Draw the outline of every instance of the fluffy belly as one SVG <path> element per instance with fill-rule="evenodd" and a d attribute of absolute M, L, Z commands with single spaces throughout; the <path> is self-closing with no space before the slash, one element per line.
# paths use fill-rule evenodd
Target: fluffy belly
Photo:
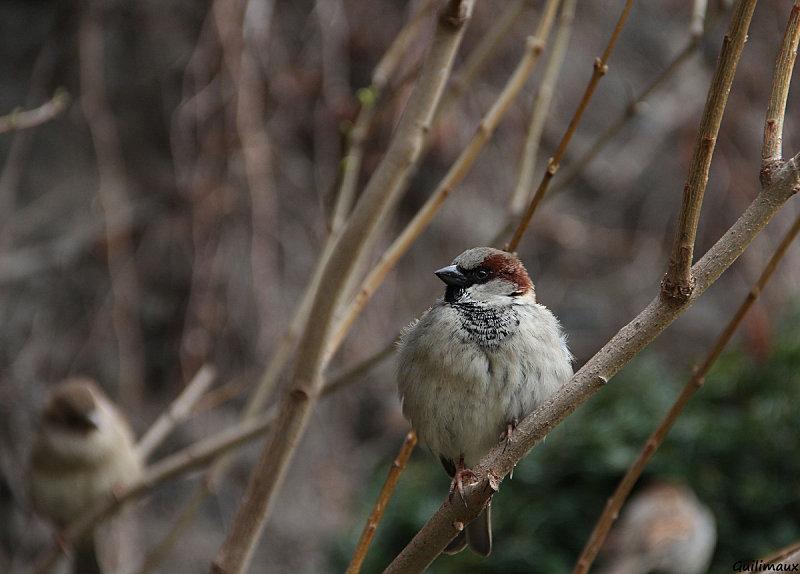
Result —
<path fill-rule="evenodd" d="M 501 434 L 511 418 L 507 384 L 508 377 L 501 373 L 492 373 L 487 359 L 484 355 L 468 363 L 468 367 L 435 379 L 419 380 L 408 388 L 404 396 L 404 409 L 420 438 L 436 455 L 456 462 L 463 455 L 466 466 L 472 466 L 495 445 L 499 442 Z"/>

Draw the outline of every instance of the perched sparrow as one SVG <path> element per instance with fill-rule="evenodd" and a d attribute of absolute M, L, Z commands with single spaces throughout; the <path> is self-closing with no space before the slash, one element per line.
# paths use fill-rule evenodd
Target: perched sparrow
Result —
<path fill-rule="evenodd" d="M 53 522 L 58 529 L 62 528 L 91 507 L 112 494 L 114 489 L 136 480 L 141 475 L 141 463 L 135 452 L 133 435 L 125 419 L 93 381 L 81 378 L 73 378 L 60 383 L 53 391 L 42 414 L 40 427 L 34 442 L 29 470 L 30 494 L 35 510 Z M 86 540 L 77 541 L 74 571 L 87 574 L 101 571 L 95 554 L 93 535 Z"/>
<path fill-rule="evenodd" d="M 619 525 L 611 532 L 603 552 L 606 557 L 605 574 L 645 574 L 651 572 L 682 574 L 701 574 L 707 570 L 716 542 L 716 530 L 714 518 L 709 509 L 700 503 L 694 493 L 688 487 L 659 483 L 646 488 L 630 500 L 624 509 Z"/>
<path fill-rule="evenodd" d="M 444 297 L 406 330 L 401 338 L 398 368 L 398 384 L 403 411 L 422 442 L 438 457 L 453 480 L 451 494 L 456 491 L 463 497 L 463 481 L 475 478 L 471 467 L 504 437 L 508 442 L 517 423 L 551 397 L 572 375 L 571 356 L 558 320 L 547 308 L 536 302 L 533 285 L 523 265 L 514 254 L 487 247 L 466 250 L 449 266 L 435 272 L 447 286 Z M 449 553 L 459 552 L 468 544 L 478 554 L 489 555 L 492 545 L 489 506 L 455 538 L 445 551 Z"/>

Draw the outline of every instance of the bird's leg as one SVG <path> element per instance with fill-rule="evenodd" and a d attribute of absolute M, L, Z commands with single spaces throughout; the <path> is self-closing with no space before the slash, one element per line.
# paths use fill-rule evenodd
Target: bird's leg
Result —
<path fill-rule="evenodd" d="M 512 440 L 512 436 L 518 424 L 519 420 L 515 418 L 508 422 L 506 426 L 506 430 L 500 435 L 500 440 L 506 441 L 502 452 L 506 452 L 505 451 Z"/>
<path fill-rule="evenodd" d="M 477 476 L 468 468 L 464 465 L 463 455 L 459 457 L 459 458 L 450 488 L 450 497 L 452 500 L 452 495 L 457 491 L 466 508 L 467 505 L 464 496 L 464 484 L 465 480 L 471 483 L 477 480 Z"/>

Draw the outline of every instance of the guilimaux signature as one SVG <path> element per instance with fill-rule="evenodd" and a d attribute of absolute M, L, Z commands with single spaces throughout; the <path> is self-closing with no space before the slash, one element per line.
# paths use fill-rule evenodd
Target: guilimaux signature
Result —
<path fill-rule="evenodd" d="M 733 565 L 733 570 L 737 572 L 800 572 L 800 562 L 772 563 L 767 563 L 763 560 L 738 560 Z"/>

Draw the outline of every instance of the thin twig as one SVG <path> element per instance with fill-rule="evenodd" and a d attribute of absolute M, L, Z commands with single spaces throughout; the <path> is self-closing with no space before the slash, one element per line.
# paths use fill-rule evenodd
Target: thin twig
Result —
<path fill-rule="evenodd" d="M 331 229 L 334 233 L 341 228 L 349 214 L 354 201 L 363 158 L 364 146 L 374 115 L 376 104 L 389 81 L 395 76 L 410 43 L 419 33 L 428 16 L 435 7 L 435 0 L 426 0 L 423 4 L 399 32 L 373 71 L 371 85 L 358 91 L 358 97 L 360 108 L 348 135 L 348 148 L 343 161 L 342 181 L 338 192 L 331 222 Z"/>
<path fill-rule="evenodd" d="M 732 337 L 744 317 L 761 293 L 792 242 L 800 231 L 800 215 L 778 246 L 758 279 L 743 302 L 716 341 L 700 367 L 696 369 L 676 400 L 658 426 L 649 437 L 635 460 L 628 469 L 608 501 L 576 563 L 573 574 L 583 574 L 587 573 L 603 544 L 622 507 L 641 474 L 692 397 L 702 386 L 708 373 Z"/>
<path fill-rule="evenodd" d="M 401 448 L 390 469 L 389 473 L 372 510 L 362 533 L 351 561 L 345 574 L 358 574 L 361 568 L 380 521 L 393 494 L 397 483 L 417 443 L 416 433 L 412 430 L 407 433 Z"/>
<path fill-rule="evenodd" d="M 765 122 L 762 155 L 761 179 L 764 184 L 769 183 L 773 168 L 782 162 L 782 139 L 784 118 L 790 83 L 800 38 L 800 2 L 795 1 L 791 11 L 776 62 L 775 72 Z"/>
<path fill-rule="evenodd" d="M 304 431 L 322 385 L 322 369 L 326 346 L 333 327 L 333 320 L 351 273 L 364 255 L 363 248 L 395 206 L 406 180 L 419 159 L 423 143 L 451 70 L 454 57 L 472 10 L 473 0 L 450 0 L 440 15 L 430 50 L 413 94 L 385 155 L 369 182 L 335 244 L 323 270 L 321 282 L 326 288 L 315 295 L 312 316 L 301 337 L 296 369 L 290 385 L 281 402 L 279 419 L 252 473 L 246 491 L 227 536 L 212 566 L 212 572 L 237 574 L 246 570 L 292 456 Z"/>
<path fill-rule="evenodd" d="M 551 196 L 568 187 L 575 179 L 597 156 L 631 119 L 637 116 L 645 102 L 651 97 L 653 93 L 664 85 L 690 58 L 698 49 L 700 44 L 698 39 L 692 38 L 684 48 L 676 56 L 666 68 L 631 102 L 614 122 L 592 143 L 587 151 L 579 158 L 567 166 L 555 180 L 550 191 Z"/>
<path fill-rule="evenodd" d="M 455 101 L 462 95 L 483 71 L 501 42 L 507 39 L 511 30 L 520 20 L 520 16 L 527 5 L 531 3 L 531 0 L 513 0 L 506 5 L 505 9 L 481 38 L 476 47 L 469 53 L 464 62 L 457 71 L 444 96 L 437 114 L 440 116 L 447 112 Z"/>
<path fill-rule="evenodd" d="M 214 381 L 215 377 L 215 370 L 207 364 L 200 369 L 189 383 L 167 409 L 154 423 L 138 442 L 136 446 L 137 453 L 141 461 L 147 460 L 152 453 L 163 441 L 175 427 L 179 424 L 191 413 L 194 406 Z"/>
<path fill-rule="evenodd" d="M 512 251 L 516 250 L 533 215 L 546 192 L 550 181 L 558 170 L 567 147 L 589 103 L 600 80 L 608 71 L 608 61 L 620 34 L 626 22 L 633 5 L 633 0 L 627 0 L 609 40 L 601 57 L 595 60 L 592 75 L 580 102 L 553 156 L 549 161 L 544 175 L 506 250 Z"/>
<path fill-rule="evenodd" d="M 518 216 L 527 203 L 529 194 L 532 187 L 539 146 L 547 117 L 548 117 L 556 83 L 563 65 L 572 30 L 572 23 L 574 19 L 575 7 L 577 0 L 565 0 L 559 18 L 558 25 L 552 49 L 548 58 L 543 76 L 533 103 L 531 116 L 519 171 L 517 184 L 511 198 L 509 206 L 510 211 L 513 216 Z"/>
<path fill-rule="evenodd" d="M 17 109 L 4 116 L 0 117 L 0 134 L 18 130 L 29 129 L 43 124 L 59 116 L 68 106 L 70 102 L 69 94 L 65 90 L 59 89 L 54 94 L 51 99 L 40 106 L 30 110 L 25 110 Z"/>
<path fill-rule="evenodd" d="M 711 162 L 719 130 L 739 59 L 743 50 L 753 12 L 757 0 L 740 0 L 734 9 L 722 47 L 700 122 L 689 171 L 683 193 L 682 205 L 666 274 L 662 282 L 662 295 L 680 305 L 689 299 L 694 281 L 691 274 L 694 246 L 704 193 L 706 189 Z"/>
<path fill-rule="evenodd" d="M 346 309 L 328 345 L 326 353 L 327 360 L 334 354 L 367 303 L 391 270 L 429 224 L 448 197 L 468 173 L 483 148 L 492 136 L 497 126 L 531 75 L 550 33 L 560 0 L 548 0 L 534 36 L 528 38 L 523 56 L 495 102 L 479 123 L 474 135 L 428 199 L 391 245 L 381 256 L 362 283 L 354 299 Z"/>

